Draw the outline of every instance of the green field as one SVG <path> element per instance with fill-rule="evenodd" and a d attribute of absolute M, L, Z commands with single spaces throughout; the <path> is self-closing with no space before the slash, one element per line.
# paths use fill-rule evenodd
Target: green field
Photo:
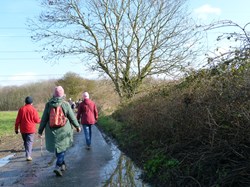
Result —
<path fill-rule="evenodd" d="M 17 114 L 17 111 L 0 111 L 0 137 L 9 136 L 9 135 L 13 135 L 15 134 L 14 130 L 15 122 Z M 40 112 L 39 114 L 40 118 L 42 114 Z"/>
<path fill-rule="evenodd" d="M 2 112 L 1 110 L 0 115 L 0 137 L 5 136 L 11 135 L 15 134 L 14 131 L 15 120 L 17 115 L 17 111 L 6 111 Z"/>

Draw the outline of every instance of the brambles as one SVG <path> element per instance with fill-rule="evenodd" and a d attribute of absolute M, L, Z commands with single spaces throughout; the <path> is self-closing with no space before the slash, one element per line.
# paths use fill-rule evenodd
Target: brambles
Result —
<path fill-rule="evenodd" d="M 247 164 L 250 158 L 250 131 L 249 127 L 250 123 L 250 83 L 249 79 L 250 75 L 250 63 L 247 61 L 238 61 L 237 59 L 228 64 L 222 63 L 208 69 L 194 72 L 181 82 L 174 84 L 166 84 L 164 88 L 162 87 L 126 105 L 114 114 L 113 117 L 126 124 L 122 130 L 128 140 L 133 139 L 127 144 L 122 146 L 123 150 L 139 165 L 145 169 L 145 178 L 160 186 L 237 186 L 249 186 L 250 165 Z M 167 167 L 169 162 L 167 161 L 175 161 L 171 168 Z"/>

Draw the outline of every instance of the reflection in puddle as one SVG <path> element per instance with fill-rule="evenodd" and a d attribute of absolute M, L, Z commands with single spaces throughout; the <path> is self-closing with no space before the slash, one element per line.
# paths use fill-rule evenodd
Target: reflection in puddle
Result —
<path fill-rule="evenodd" d="M 5 157 L 1 158 L 0 159 L 0 167 L 1 167 L 7 164 L 10 160 L 10 158 L 14 156 L 14 154 L 12 154 Z"/>
<path fill-rule="evenodd" d="M 125 155 L 113 144 L 111 144 L 111 148 L 113 157 L 106 166 L 101 173 L 102 173 L 102 177 L 105 182 L 103 182 L 103 187 L 114 187 L 118 186 L 123 187 L 121 186 L 141 187 L 149 187 L 149 185 L 142 182 L 140 178 L 141 172 L 141 170 L 135 166 L 131 160 Z"/>

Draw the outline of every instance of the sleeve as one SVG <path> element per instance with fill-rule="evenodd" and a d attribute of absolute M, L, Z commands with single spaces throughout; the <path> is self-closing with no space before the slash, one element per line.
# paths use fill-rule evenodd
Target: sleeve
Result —
<path fill-rule="evenodd" d="M 15 123 L 15 131 L 17 131 L 19 126 L 21 122 L 22 110 L 22 109 L 21 107 L 18 111 L 18 112 Z"/>
<path fill-rule="evenodd" d="M 48 114 L 49 108 L 49 103 L 46 103 L 45 108 L 43 112 L 42 119 L 41 117 L 40 125 L 38 131 L 39 134 L 42 134 L 44 130 L 44 127 L 45 129 L 47 122 L 48 124 L 49 118 L 49 112 Z"/>
<path fill-rule="evenodd" d="M 74 113 L 70 106 L 67 107 L 69 108 L 67 117 L 72 125 L 76 128 L 80 126 Z"/>
<path fill-rule="evenodd" d="M 34 118 L 33 121 L 34 119 L 34 123 L 40 123 L 41 121 L 41 120 L 38 113 L 36 109 L 34 107 L 34 116 L 33 114 Z"/>

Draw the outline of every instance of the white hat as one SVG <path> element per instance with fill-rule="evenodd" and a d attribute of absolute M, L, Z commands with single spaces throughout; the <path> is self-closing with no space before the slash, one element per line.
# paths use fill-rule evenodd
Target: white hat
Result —
<path fill-rule="evenodd" d="M 89 93 L 88 92 L 84 92 L 83 95 L 84 100 L 86 97 L 88 100 L 89 96 Z"/>

